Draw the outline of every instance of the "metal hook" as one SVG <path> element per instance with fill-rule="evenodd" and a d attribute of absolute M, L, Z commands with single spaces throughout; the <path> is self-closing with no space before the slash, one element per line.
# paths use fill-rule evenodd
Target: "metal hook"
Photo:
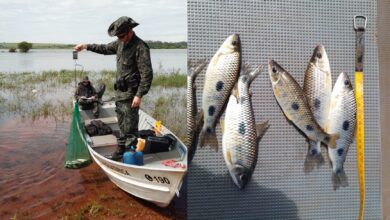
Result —
<path fill-rule="evenodd" d="M 354 15 L 354 30 L 356 31 L 360 30 L 364 31 L 366 29 L 367 19 L 365 16 L 360 15 L 356 15 L 355 17 Z M 362 27 L 357 27 L 356 24 L 356 20 L 357 18 L 361 18 L 364 19 L 364 26 Z"/>

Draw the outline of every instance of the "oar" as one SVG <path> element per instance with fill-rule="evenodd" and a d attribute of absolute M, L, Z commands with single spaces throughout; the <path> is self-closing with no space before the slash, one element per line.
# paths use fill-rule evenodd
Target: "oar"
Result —
<path fill-rule="evenodd" d="M 356 116 L 357 123 L 356 128 L 356 145 L 357 161 L 359 181 L 360 195 L 360 199 L 359 220 L 363 220 L 364 215 L 365 197 L 365 176 L 364 153 L 364 144 L 365 140 L 364 135 L 364 96 L 363 79 L 364 43 L 365 39 L 364 35 L 366 27 L 367 20 L 365 16 L 354 16 L 354 27 L 356 34 L 356 40 L 355 63 L 355 95 L 357 107 Z M 356 20 L 359 18 L 364 20 L 364 26 L 357 26 Z"/>

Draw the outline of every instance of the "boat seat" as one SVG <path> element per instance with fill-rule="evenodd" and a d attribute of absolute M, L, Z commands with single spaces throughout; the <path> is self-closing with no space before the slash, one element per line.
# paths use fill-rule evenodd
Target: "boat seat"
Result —
<path fill-rule="evenodd" d="M 109 135 L 105 135 L 97 136 L 90 137 L 92 141 L 93 144 L 92 147 L 99 147 L 116 146 L 117 144 L 117 139 L 114 135 L 110 134 Z"/>
<path fill-rule="evenodd" d="M 101 120 L 103 123 L 108 124 L 113 124 L 118 122 L 117 119 L 117 117 L 108 117 L 104 118 L 90 119 L 85 120 L 85 125 L 89 125 L 90 124 L 92 120 Z"/>

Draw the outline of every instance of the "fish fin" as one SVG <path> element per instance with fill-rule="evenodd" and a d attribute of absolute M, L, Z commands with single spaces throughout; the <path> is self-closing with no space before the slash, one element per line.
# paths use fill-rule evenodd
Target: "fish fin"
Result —
<path fill-rule="evenodd" d="M 315 167 L 320 168 L 324 163 L 324 158 L 322 154 L 321 153 L 321 142 L 319 142 L 309 141 L 309 146 L 308 150 L 304 164 L 304 171 L 306 174 L 311 172 Z"/>
<path fill-rule="evenodd" d="M 256 129 L 257 139 L 260 140 L 264 135 L 266 131 L 269 127 L 269 123 L 268 125 L 269 120 L 266 121 L 260 124 L 256 124 Z"/>
<path fill-rule="evenodd" d="M 337 172 L 333 172 L 332 175 L 333 189 L 336 190 L 341 187 L 345 187 L 349 186 L 348 179 L 348 178 L 343 168 L 342 168 Z"/>
<path fill-rule="evenodd" d="M 203 144 L 200 146 L 209 146 L 217 151 L 218 151 L 218 142 L 217 137 L 215 131 L 216 130 L 214 130 L 209 133 L 205 133 L 202 129 L 201 135 L 203 132 L 203 141 L 202 139 Z"/>
<path fill-rule="evenodd" d="M 263 65 L 259 65 L 256 69 L 252 71 L 247 75 L 249 75 L 249 79 L 250 85 L 254 79 L 259 75 L 260 75 L 263 69 Z"/>
<path fill-rule="evenodd" d="M 227 161 L 231 164 L 233 164 L 231 157 L 231 154 L 230 149 L 227 149 L 226 152 L 226 157 Z"/>
<path fill-rule="evenodd" d="M 224 132 L 224 123 L 225 123 L 223 119 L 220 119 L 219 124 L 220 122 L 221 131 L 223 135 Z"/>
<path fill-rule="evenodd" d="M 288 113 L 283 111 L 285 115 L 289 121 L 292 121 L 292 116 Z"/>
<path fill-rule="evenodd" d="M 204 115 L 203 111 L 198 111 L 197 115 L 196 116 L 196 130 L 198 130 L 203 126 L 204 122 Z"/>
<path fill-rule="evenodd" d="M 235 96 L 236 99 L 238 104 L 238 83 L 235 83 L 234 87 L 232 91 L 232 95 Z"/>
<path fill-rule="evenodd" d="M 188 162 L 189 164 L 192 160 L 195 154 L 199 139 L 199 134 L 203 126 L 204 121 L 203 118 L 203 112 L 199 111 L 196 116 L 197 118 L 195 128 L 192 134 L 194 138 L 193 137 L 192 144 L 191 142 L 189 148 L 188 153 Z"/>
<path fill-rule="evenodd" d="M 200 61 L 192 73 L 192 74 L 194 77 L 195 78 L 199 75 L 200 71 L 201 73 L 202 71 L 206 65 L 207 63 L 207 61 L 205 60 L 200 60 Z"/>
<path fill-rule="evenodd" d="M 249 74 L 251 71 L 251 65 L 248 63 L 244 63 L 243 65 L 241 64 L 242 67 L 240 73 L 242 75 L 249 75 Z"/>
<path fill-rule="evenodd" d="M 205 133 L 203 129 L 202 129 L 199 135 L 199 140 L 198 140 L 200 148 L 203 148 L 204 144 Z"/>
<path fill-rule="evenodd" d="M 329 147 L 335 149 L 337 144 L 336 142 L 340 137 L 340 135 L 338 134 L 329 134 L 329 141 L 327 143 L 325 142 L 328 146 Z"/>

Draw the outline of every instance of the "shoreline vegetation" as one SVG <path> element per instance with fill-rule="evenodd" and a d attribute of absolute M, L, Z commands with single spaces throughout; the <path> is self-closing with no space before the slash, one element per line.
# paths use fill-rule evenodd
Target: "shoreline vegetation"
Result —
<path fill-rule="evenodd" d="M 77 70 L 76 77 L 74 70 L 63 70 L 59 71 L 28 72 L 14 73 L 0 73 L 0 115 L 3 117 L 12 116 L 26 120 L 34 121 L 43 118 L 53 119 L 56 121 L 61 121 L 70 120 L 73 111 L 72 100 L 75 89 L 75 77 L 78 84 L 83 77 L 88 75 L 95 88 L 101 83 L 106 84 L 106 90 L 103 96 L 103 100 L 111 100 L 114 95 L 114 90 L 113 86 L 116 72 L 112 71 L 104 70 L 96 72 L 88 71 L 81 72 Z M 160 121 L 180 138 L 185 138 L 185 129 L 182 129 L 182 124 L 186 119 L 186 75 L 177 71 L 173 71 L 167 74 L 155 73 L 150 91 L 147 95 L 143 97 L 141 108 L 153 117 Z"/>
<path fill-rule="evenodd" d="M 152 41 L 145 41 L 149 46 L 152 49 L 187 49 L 187 42 L 183 41 L 179 42 L 172 42 Z M 67 44 L 47 43 L 33 43 L 31 49 L 71 49 L 76 45 L 74 44 Z M 6 49 L 8 50 L 12 48 L 17 48 L 17 43 L 11 43 L 1 42 L 0 45 L 0 49 Z"/>

